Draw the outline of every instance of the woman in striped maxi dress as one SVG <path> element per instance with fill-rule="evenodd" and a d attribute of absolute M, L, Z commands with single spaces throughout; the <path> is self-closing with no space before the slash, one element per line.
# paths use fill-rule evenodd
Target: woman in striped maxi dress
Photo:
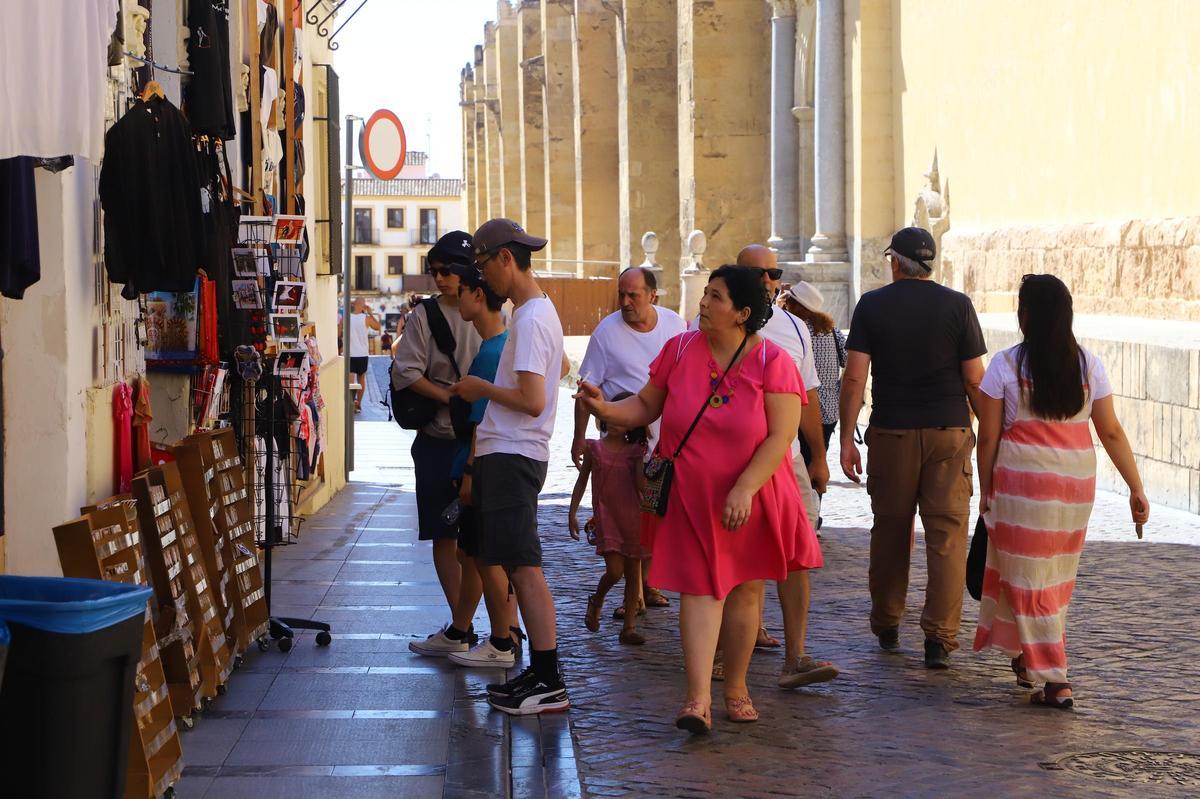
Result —
<path fill-rule="evenodd" d="M 1147 522 L 1149 508 L 1129 443 L 1114 411 L 1111 388 L 1101 362 L 1077 344 L 1072 332 L 1072 299 L 1065 285 L 1052 275 L 1026 275 L 1020 286 L 1018 316 L 1024 342 L 994 356 L 983 380 L 977 455 L 981 488 L 980 510 L 988 530 L 987 560 L 975 650 L 994 647 L 1008 654 L 1019 685 L 1045 684 L 1030 697 L 1033 704 L 1065 709 L 1073 706 L 1065 648 L 1065 622 L 1095 493 L 1096 455 L 1088 423 L 1090 418 L 1100 441 L 1129 488 L 1131 513 L 1135 525 Z"/>

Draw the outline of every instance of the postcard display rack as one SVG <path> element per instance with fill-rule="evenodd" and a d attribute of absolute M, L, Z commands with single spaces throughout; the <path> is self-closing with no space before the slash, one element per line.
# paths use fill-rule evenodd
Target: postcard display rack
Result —
<path fill-rule="evenodd" d="M 129 755 L 124 799 L 151 799 L 173 793 L 173 785 L 180 778 L 183 766 L 181 744 L 152 615 L 147 607 L 144 626 L 142 656 L 137 669 L 133 712 L 135 721 Z M 138 584 L 146 582 L 137 509 L 131 496 L 113 497 L 99 506 L 84 508 L 80 517 L 53 529 L 64 576 Z"/>
<path fill-rule="evenodd" d="M 213 697 L 224 692 L 233 664 L 212 586 L 209 581 L 203 552 L 196 535 L 176 462 L 168 462 L 135 476 L 133 487 L 141 528 L 147 532 L 144 543 L 152 583 L 162 610 L 158 632 L 175 711 L 190 728 L 192 713 L 205 707 Z"/>
<path fill-rule="evenodd" d="M 317 630 L 316 643 L 323 647 L 331 642 L 330 625 L 316 620 L 270 616 L 273 549 L 297 542 L 300 520 L 295 511 L 308 482 L 319 479 L 323 465 L 323 410 L 318 377 L 320 358 L 313 325 L 305 321 L 306 289 L 303 274 L 301 244 L 303 217 L 243 217 L 239 220 L 239 241 L 234 253 L 234 302 L 246 322 L 234 331 L 241 342 L 236 358 L 243 405 L 234 419 L 246 468 L 255 544 L 262 550 L 264 599 L 268 615 L 267 633 L 284 653 L 292 648 L 296 629 Z M 268 646 L 268 639 L 258 639 L 261 650 Z"/>
<path fill-rule="evenodd" d="M 175 446 L 174 451 L 190 507 L 207 510 L 194 516 L 195 527 L 205 554 L 210 585 L 218 586 L 217 601 L 228 641 L 234 646 L 238 658 L 252 643 L 264 640 L 268 630 L 268 615 L 263 581 L 254 533 L 254 520 L 242 462 L 237 450 L 236 438 L 231 428 L 217 431 L 195 433 Z"/>

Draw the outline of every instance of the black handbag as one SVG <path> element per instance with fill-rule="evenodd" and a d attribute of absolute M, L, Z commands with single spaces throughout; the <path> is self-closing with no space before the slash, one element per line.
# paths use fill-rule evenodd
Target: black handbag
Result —
<path fill-rule="evenodd" d="M 402 389 L 390 389 L 390 410 L 397 422 L 402 428 L 410 430 L 420 430 L 434 420 L 441 405 L 439 401 L 418 393 L 410 387 Z M 461 380 L 461 374 L 455 358 L 456 344 L 448 322 L 441 310 L 436 298 L 429 298 L 420 303 L 425 309 L 430 331 L 437 349 L 449 359 L 456 376 Z M 389 369 L 389 379 L 395 366 L 394 360 Z"/>
<path fill-rule="evenodd" d="M 979 516 L 970 544 L 966 567 L 966 587 L 971 597 L 977 601 L 981 600 L 985 569 L 988 539 L 988 532 L 982 516 Z"/>
<path fill-rule="evenodd" d="M 694 420 L 670 458 L 665 457 L 656 453 L 642 468 L 645 479 L 640 499 L 642 511 L 664 517 L 667 513 L 669 497 L 674 475 L 674 463 L 704 414 L 711 405 L 726 377 L 748 342 L 748 334 L 739 346 L 728 366 L 710 395 L 701 407 Z"/>

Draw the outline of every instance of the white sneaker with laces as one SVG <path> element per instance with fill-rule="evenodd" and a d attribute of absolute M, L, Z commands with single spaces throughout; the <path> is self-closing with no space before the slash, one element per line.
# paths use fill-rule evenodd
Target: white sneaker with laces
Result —
<path fill-rule="evenodd" d="M 409 650 L 422 656 L 443 657 L 456 653 L 467 653 L 469 646 L 465 639 L 457 641 L 449 638 L 445 635 L 446 628 L 444 627 L 437 632 L 431 635 L 422 641 L 413 641 L 408 644 Z"/>
<path fill-rule="evenodd" d="M 488 667 L 503 668 L 511 668 L 516 664 L 515 649 L 504 651 L 499 650 L 491 643 L 490 639 L 486 639 L 481 643 L 466 652 L 456 652 L 448 655 L 449 660 L 457 665 L 470 668 L 484 668 Z"/>

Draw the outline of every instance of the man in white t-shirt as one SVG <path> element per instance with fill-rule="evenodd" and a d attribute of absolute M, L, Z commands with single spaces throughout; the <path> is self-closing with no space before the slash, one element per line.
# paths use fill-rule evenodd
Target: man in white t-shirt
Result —
<path fill-rule="evenodd" d="M 637 394 L 648 383 L 650 366 L 668 340 L 686 331 L 687 325 L 677 313 L 656 305 L 657 283 L 654 272 L 636 265 L 623 271 L 618 280 L 618 310 L 602 319 L 591 335 L 580 370 L 581 379 L 598 387 L 607 401 L 623 392 Z M 589 415 L 581 402 L 576 400 L 574 434 L 571 453 L 572 463 L 578 468 L 582 465 Z M 670 603 L 666 596 L 643 582 L 649 571 L 648 557 L 642 567 L 642 598 L 647 606 L 663 607 Z M 657 420 L 649 428 L 648 452 L 653 454 L 659 427 Z"/>
<path fill-rule="evenodd" d="M 546 247 L 546 239 L 529 235 L 519 224 L 507 219 L 493 219 L 483 224 L 472 237 L 476 266 L 495 293 L 514 302 L 508 338 L 502 351 L 494 384 L 470 375 L 451 387 L 452 393 L 469 402 L 489 399 L 484 417 L 476 429 L 474 454 L 468 462 L 466 473 L 472 475 L 473 505 L 478 511 L 478 560 L 486 566 L 501 566 L 508 570 L 528 632 L 531 666 L 508 683 L 488 685 L 490 705 L 510 715 L 528 715 L 565 709 L 569 703 L 558 663 L 555 606 L 542 569 L 542 552 L 537 530 L 538 497 L 547 475 L 550 440 L 554 425 L 563 356 L 563 329 L 553 304 L 539 288 L 531 266 L 531 253 Z"/>
<path fill-rule="evenodd" d="M 797 440 L 792 445 L 793 467 L 810 523 L 816 529 L 818 514 L 818 494 L 824 494 L 830 475 L 826 457 L 818 391 L 820 384 L 816 371 L 810 332 L 805 324 L 782 308 L 775 307 L 769 321 L 759 332 L 762 337 L 778 345 L 791 355 L 801 376 L 808 401 L 803 409 L 800 432 L 812 450 L 812 461 L 806 471 Z M 785 659 L 779 679 L 780 687 L 793 688 L 834 679 L 840 673 L 833 664 L 804 656 L 811 583 L 806 569 L 789 572 L 787 580 L 778 584 L 778 594 L 785 625 Z M 782 271 L 778 267 L 776 254 L 764 245 L 752 244 L 742 249 L 737 258 L 737 265 L 761 270 L 765 287 L 773 302 L 781 290 Z"/>
<path fill-rule="evenodd" d="M 355 413 L 361 412 L 369 361 L 369 328 L 379 331 L 382 326 L 364 299 L 360 297 L 354 300 L 350 322 L 350 344 L 348 350 L 350 370 L 355 376 L 359 386 L 355 398 Z"/>

